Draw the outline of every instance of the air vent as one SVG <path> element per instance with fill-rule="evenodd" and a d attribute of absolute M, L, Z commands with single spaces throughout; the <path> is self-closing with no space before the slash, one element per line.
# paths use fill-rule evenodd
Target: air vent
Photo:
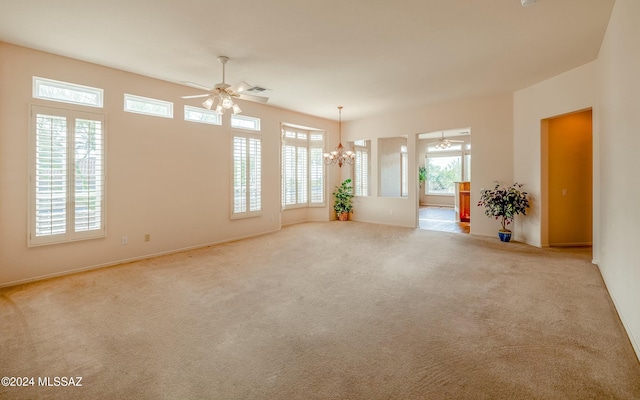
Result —
<path fill-rule="evenodd" d="M 262 87 L 257 86 L 253 86 L 245 91 L 245 92 L 254 93 L 259 93 L 257 94 L 264 92 L 269 91 L 269 89 Z"/>

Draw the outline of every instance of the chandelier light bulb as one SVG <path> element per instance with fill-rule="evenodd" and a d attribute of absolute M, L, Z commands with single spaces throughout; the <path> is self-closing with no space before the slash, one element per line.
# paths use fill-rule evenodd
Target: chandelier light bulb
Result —
<path fill-rule="evenodd" d="M 233 106 L 233 102 L 229 97 L 225 97 L 222 101 L 222 106 L 224 109 L 228 109 L 232 107 Z"/>
<path fill-rule="evenodd" d="M 209 109 L 209 111 L 214 103 L 214 99 L 212 97 L 208 97 L 203 103 L 203 106 L 208 109 Z"/>

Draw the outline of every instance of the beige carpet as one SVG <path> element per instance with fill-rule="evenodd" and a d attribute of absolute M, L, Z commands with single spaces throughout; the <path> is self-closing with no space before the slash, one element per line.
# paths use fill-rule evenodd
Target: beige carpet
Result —
<path fill-rule="evenodd" d="M 590 249 L 538 249 L 516 243 L 504 244 L 493 238 L 338 221 L 300 224 L 266 236 L 0 290 L 0 376 L 36 377 L 34 387 L 0 387 L 1 399 L 481 399 L 640 399 L 640 367 L 595 265 L 590 264 Z M 37 377 L 82 377 L 82 387 L 38 386 Z"/>

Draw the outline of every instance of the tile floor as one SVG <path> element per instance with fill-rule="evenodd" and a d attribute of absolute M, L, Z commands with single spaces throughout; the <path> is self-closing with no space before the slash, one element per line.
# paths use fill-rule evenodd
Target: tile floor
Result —
<path fill-rule="evenodd" d="M 419 208 L 419 227 L 423 229 L 459 233 L 464 233 L 468 234 L 470 229 L 470 222 L 455 222 L 455 213 L 453 208 L 439 207 L 428 207 L 424 206 Z"/>

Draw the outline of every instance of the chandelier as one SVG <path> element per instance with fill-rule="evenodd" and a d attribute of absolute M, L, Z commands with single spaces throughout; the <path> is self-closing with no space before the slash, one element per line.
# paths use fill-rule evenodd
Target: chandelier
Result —
<path fill-rule="evenodd" d="M 333 165 L 337 164 L 341 168 L 343 164 L 347 164 L 352 165 L 355 160 L 355 153 L 350 150 L 345 151 L 343 146 L 341 142 L 341 116 L 342 106 L 338 106 L 339 114 L 339 145 L 335 149 L 335 150 L 328 153 L 323 154 L 324 161 L 326 165 Z"/>

